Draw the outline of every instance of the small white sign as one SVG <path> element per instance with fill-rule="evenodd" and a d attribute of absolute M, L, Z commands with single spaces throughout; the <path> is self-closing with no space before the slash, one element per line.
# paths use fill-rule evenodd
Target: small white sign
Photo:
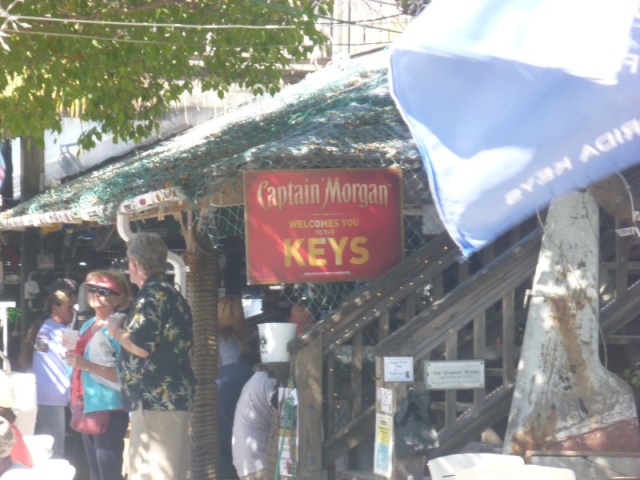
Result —
<path fill-rule="evenodd" d="M 389 389 L 381 388 L 380 391 L 380 407 L 381 413 L 392 414 L 393 391 Z"/>
<path fill-rule="evenodd" d="M 414 381 L 414 376 L 413 357 L 384 357 L 384 382 L 410 382 Z"/>
<path fill-rule="evenodd" d="M 427 388 L 432 390 L 441 389 L 475 389 L 484 387 L 484 361 L 480 360 L 454 360 L 450 361 L 430 361 L 426 362 L 425 375 L 425 381 Z"/>

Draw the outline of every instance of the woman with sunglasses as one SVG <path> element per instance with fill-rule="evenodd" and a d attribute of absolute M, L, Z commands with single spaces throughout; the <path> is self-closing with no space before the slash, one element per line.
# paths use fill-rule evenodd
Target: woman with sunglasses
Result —
<path fill-rule="evenodd" d="M 100 270 L 88 273 L 84 287 L 87 291 L 89 306 L 94 310 L 95 316 L 87 321 L 80 329 L 80 338 L 75 350 L 67 354 L 67 363 L 74 368 L 72 375 L 72 406 L 82 397 L 84 401 L 84 412 L 109 411 L 110 415 L 106 432 L 100 435 L 82 434 L 92 480 L 122 480 L 124 441 L 129 422 L 129 415 L 122 408 L 122 398 L 116 370 L 116 362 L 121 346 L 107 331 L 107 320 L 109 316 L 129 306 L 130 298 L 129 283 L 124 275 L 115 271 Z"/>

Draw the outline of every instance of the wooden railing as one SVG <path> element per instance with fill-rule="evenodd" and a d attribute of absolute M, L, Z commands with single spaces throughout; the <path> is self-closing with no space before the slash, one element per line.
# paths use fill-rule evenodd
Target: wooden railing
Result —
<path fill-rule="evenodd" d="M 292 363 L 299 399 L 299 459 L 298 470 L 300 478 L 321 478 L 321 473 L 338 457 L 357 444 L 369 427 L 375 380 L 371 368 L 367 379 L 365 355 L 382 339 L 386 338 L 396 327 L 394 323 L 401 316 L 412 318 L 419 302 L 424 300 L 424 288 L 448 268 L 456 264 L 457 250 L 447 235 L 443 234 L 393 268 L 383 277 L 370 283 L 368 289 L 350 297 L 333 315 L 290 343 L 289 348 L 292 353 Z M 350 362 L 343 361 L 343 355 L 350 355 Z M 341 390 L 347 384 L 348 391 Z"/>
<path fill-rule="evenodd" d="M 499 344 L 501 348 L 493 350 L 501 358 L 495 368 L 485 368 L 487 379 L 485 387 L 468 391 L 446 390 L 440 398 L 433 393 L 432 409 L 438 421 L 440 447 L 432 451 L 433 455 L 442 455 L 459 449 L 503 417 L 509 408 L 517 358 L 515 337 L 518 318 L 526 313 L 526 305 L 523 301 L 536 268 L 541 240 L 541 230 L 537 229 L 493 261 L 465 280 L 430 308 L 417 315 L 392 336 L 379 344 L 376 350 L 378 387 L 384 387 L 382 368 L 382 358 L 387 355 L 401 356 L 412 355 L 417 366 L 417 377 L 423 376 L 423 361 L 430 360 L 487 359 L 487 344 Z M 494 342 L 486 335 L 499 329 L 495 335 L 499 342 Z M 491 374 L 496 375 L 494 383 L 488 382 Z M 464 348 L 466 343 L 470 348 Z"/>
<path fill-rule="evenodd" d="M 300 458 L 298 472 L 305 472 L 301 478 L 319 478 L 320 472 L 372 433 L 376 383 L 375 362 L 376 349 L 408 324 L 415 325 L 420 319 L 421 312 L 429 311 L 434 302 L 469 276 L 470 270 L 481 268 L 495 257 L 493 249 L 477 256 L 473 263 L 460 261 L 458 251 L 447 235 L 443 234 L 437 237 L 391 270 L 385 276 L 370 283 L 367 289 L 352 296 L 331 317 L 290 343 L 289 348 L 292 353 L 292 364 L 301 407 L 299 417 Z M 505 236 L 507 244 L 518 239 L 518 235 Z"/>
<path fill-rule="evenodd" d="M 366 438 L 373 437 L 376 388 L 382 386 L 381 360 L 385 355 L 414 357 L 417 378 L 421 378 L 423 361 L 441 359 L 486 359 L 486 387 L 470 391 L 432 392 L 432 412 L 438 423 L 440 447 L 432 451 L 430 457 L 455 452 L 507 415 L 513 392 L 517 354 L 516 332 L 526 319 L 528 292 L 537 264 L 542 231 L 534 224 L 520 229 L 531 233 L 520 239 L 520 230 L 515 230 L 468 261 L 458 262 L 458 251 L 446 234 L 437 237 L 380 278 L 370 283 L 367 289 L 351 296 L 339 310 L 289 345 L 299 401 L 299 459 L 297 477 L 307 479 L 322 478 L 322 472 Z M 640 309 L 640 283 L 628 289 L 626 281 L 617 280 L 616 301 L 603 307 L 601 317 L 604 332 L 609 337 Z M 616 262 L 624 266 L 616 249 Z M 500 358 L 491 365 L 492 354 Z"/>

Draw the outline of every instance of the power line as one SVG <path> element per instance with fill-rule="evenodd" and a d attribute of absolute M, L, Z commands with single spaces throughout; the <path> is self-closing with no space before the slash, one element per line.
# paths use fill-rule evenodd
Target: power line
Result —
<path fill-rule="evenodd" d="M 26 31 L 22 31 L 7 29 L 6 32 L 24 35 L 32 35 L 56 37 L 93 40 L 117 43 L 147 44 L 154 45 L 183 46 L 217 48 L 217 47 L 237 49 L 263 49 L 278 48 L 301 47 L 315 47 L 316 45 L 308 44 L 269 45 L 235 45 L 219 44 L 221 45 L 211 44 L 203 45 L 199 44 L 168 42 L 145 40 L 140 40 L 103 37 L 87 35 L 44 32 L 30 30 Z M 391 40 L 387 42 L 366 42 L 338 44 L 332 42 L 331 46 L 350 46 L 354 47 L 361 46 L 390 44 Z M 317 45 L 321 47 L 324 45 Z"/>
<path fill-rule="evenodd" d="M 257 3 L 267 8 L 303 15 L 307 15 L 308 13 L 301 10 L 290 7 L 268 3 L 262 0 L 250 0 L 254 3 Z M 333 22 L 346 24 L 355 25 L 353 21 L 342 20 L 313 13 L 309 14 L 316 18 L 325 20 L 329 20 Z M 367 25 L 358 25 L 364 28 L 373 28 L 382 31 L 399 34 L 403 32 L 400 31 Z"/>
<path fill-rule="evenodd" d="M 35 21 L 60 23 L 87 24 L 105 26 L 134 27 L 157 28 L 187 29 L 206 30 L 237 29 L 255 29 L 259 30 L 278 29 L 296 29 L 300 27 L 292 25 L 254 25 L 240 24 L 218 25 L 197 25 L 181 24 L 159 23 L 133 22 L 105 21 L 61 18 L 10 15 L 4 14 L 0 10 L 0 18 L 4 17 L 17 21 Z M 316 16 L 318 18 L 329 20 L 329 22 L 319 22 L 318 25 L 340 26 L 341 25 L 389 31 L 395 33 L 402 33 L 371 25 L 362 25 L 365 23 L 369 23 L 392 18 L 400 17 L 404 15 L 400 13 L 371 19 L 356 20 L 350 21 L 335 19 L 330 17 Z"/>
<path fill-rule="evenodd" d="M 45 17 L 11 15 L 11 19 L 22 21 L 34 21 L 63 23 L 88 24 L 106 26 L 135 27 L 161 28 L 184 29 L 195 29 L 204 30 L 227 29 L 295 29 L 299 27 L 291 25 L 249 25 L 243 24 L 221 25 L 198 25 L 178 24 L 156 23 L 134 22 L 107 21 Z M 0 17 L 4 16 L 0 14 Z"/>
<path fill-rule="evenodd" d="M 380 5 L 393 6 L 397 8 L 399 4 L 391 2 L 386 2 L 379 0 L 367 0 L 368 2 L 375 3 Z"/>
<path fill-rule="evenodd" d="M 5 17 L 5 22 L 0 27 L 0 37 L 9 33 L 18 34 L 28 34 L 57 37 L 76 38 L 109 42 L 174 46 L 178 45 L 200 47 L 204 45 L 197 44 L 165 42 L 154 40 L 140 40 L 117 38 L 111 38 L 90 35 L 57 33 L 9 29 L 6 24 L 10 22 L 14 27 L 23 25 L 20 21 L 33 21 L 100 25 L 105 26 L 184 29 L 212 30 L 229 29 L 258 29 L 262 30 L 277 29 L 293 29 L 298 27 L 290 25 L 249 25 L 243 24 L 221 25 L 200 25 L 157 23 L 131 22 L 96 20 L 10 15 L 8 11 L 0 8 L 0 18 Z M 389 18 L 393 18 L 402 14 L 370 19 L 348 21 L 315 14 L 310 14 L 319 19 L 328 20 L 328 22 L 318 22 L 318 25 L 338 27 L 355 27 L 399 34 L 403 32 L 393 29 L 385 28 L 380 25 L 369 25 L 365 24 Z M 268 8 L 306 16 L 308 13 L 294 8 L 270 4 L 260 0 L 251 0 Z M 243 45 L 238 46 L 220 45 L 216 47 L 237 48 L 281 48 L 307 46 L 303 45 L 273 45 L 265 46 Z M 391 42 L 366 42 L 368 43 L 349 44 L 348 46 L 387 44 Z M 343 46 L 334 43 L 333 46 Z M 0 38 L 0 43 L 5 44 Z"/>
<path fill-rule="evenodd" d="M 67 38 L 80 39 L 95 40 L 118 43 L 150 44 L 155 45 L 182 46 L 203 47 L 203 45 L 197 44 L 155 41 L 137 40 L 112 37 L 113 38 L 96 36 L 90 35 L 57 33 L 36 31 L 30 30 L 19 30 L 7 29 L 3 31 L 15 34 L 45 36 Z"/>
<path fill-rule="evenodd" d="M 340 26 L 344 25 L 345 26 L 362 26 L 359 24 L 368 22 L 370 23 L 399 17 L 403 17 L 407 16 L 401 13 L 396 14 L 379 17 L 373 19 L 355 20 L 350 21 L 346 24 L 339 22 L 319 22 L 315 25 L 323 25 L 321 26 L 327 25 L 331 26 L 333 25 Z M 391 21 L 387 23 L 392 23 Z"/>

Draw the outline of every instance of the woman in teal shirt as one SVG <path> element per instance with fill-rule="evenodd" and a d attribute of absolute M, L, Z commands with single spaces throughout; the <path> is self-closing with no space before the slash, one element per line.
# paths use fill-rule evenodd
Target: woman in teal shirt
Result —
<path fill-rule="evenodd" d="M 76 349 L 67 355 L 68 364 L 74 368 L 72 375 L 72 405 L 82 397 L 84 401 L 84 412 L 110 411 L 110 419 L 105 433 L 98 435 L 83 434 L 83 440 L 90 470 L 92 480 L 123 480 L 122 470 L 124 441 L 129 422 L 128 413 L 123 410 L 122 397 L 116 371 L 116 362 L 121 346 L 106 330 L 108 316 L 129 306 L 130 299 L 129 283 L 123 274 L 112 271 L 101 270 L 89 273 L 83 287 L 87 289 L 89 305 L 95 312 L 95 316 L 86 322 L 80 329 L 80 337 Z"/>

